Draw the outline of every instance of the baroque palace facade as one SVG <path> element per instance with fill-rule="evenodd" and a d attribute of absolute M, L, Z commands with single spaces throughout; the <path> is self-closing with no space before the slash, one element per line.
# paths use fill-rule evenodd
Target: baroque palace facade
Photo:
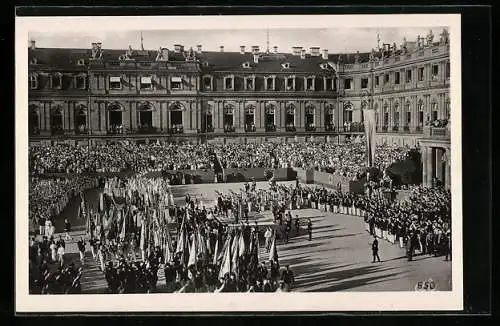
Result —
<path fill-rule="evenodd" d="M 242 47 L 240 52 L 225 52 L 223 46 L 216 52 L 203 51 L 202 45 L 186 50 L 183 45 L 175 45 L 173 49 L 161 48 L 156 51 L 142 50 L 102 50 L 102 43 L 93 43 L 89 49 L 37 48 L 35 41 L 31 41 L 29 51 L 29 143 L 63 142 L 80 143 L 102 143 L 125 138 L 136 141 L 161 140 L 198 142 L 337 141 L 363 133 L 363 109 L 375 109 L 377 118 L 377 141 L 423 147 L 424 183 L 430 183 L 433 178 L 449 181 L 449 164 L 443 164 L 449 151 L 449 131 L 447 127 L 450 110 L 449 85 L 450 76 L 449 37 L 446 28 L 435 42 L 432 31 L 424 38 L 418 37 L 416 41 L 404 41 L 399 46 L 386 44 L 368 53 L 328 54 L 328 49 L 293 47 L 290 53 L 279 52 L 277 47 L 261 51 L 258 46 Z"/>

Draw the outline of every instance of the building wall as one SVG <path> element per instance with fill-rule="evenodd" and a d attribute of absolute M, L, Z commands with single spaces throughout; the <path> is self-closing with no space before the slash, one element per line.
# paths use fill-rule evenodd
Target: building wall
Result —
<path fill-rule="evenodd" d="M 290 72 L 254 73 L 217 71 L 202 67 L 196 62 L 173 63 L 168 62 L 128 63 L 95 62 L 84 66 L 70 67 L 48 67 L 41 65 L 29 64 L 30 74 L 38 75 L 37 84 L 29 93 L 30 113 L 38 117 L 36 124 L 41 135 L 51 135 L 55 115 L 62 115 L 62 128 L 65 135 L 77 134 L 77 120 L 83 111 L 88 131 L 94 135 L 107 135 L 110 125 L 110 108 L 120 107 L 124 133 L 137 133 L 140 112 L 146 108 L 152 113 L 152 125 L 159 134 L 171 131 L 171 113 L 174 108 L 182 112 L 184 134 L 196 134 L 204 131 L 208 114 L 212 114 L 212 126 L 215 133 L 223 133 L 224 109 L 232 108 L 235 132 L 245 134 L 245 108 L 253 107 L 256 132 L 265 132 L 265 113 L 268 106 L 274 106 L 276 131 L 286 132 L 285 120 L 287 108 L 294 107 L 296 132 L 306 132 L 305 115 L 308 105 L 314 109 L 314 131 L 308 130 L 308 135 L 325 132 L 326 114 L 331 106 L 334 110 L 335 133 L 341 131 L 347 117 L 346 110 L 352 111 L 352 122 L 363 122 L 361 107 L 363 99 L 369 98 L 374 109 L 377 109 L 377 130 L 380 134 L 377 138 L 380 142 L 397 140 L 410 143 L 422 136 L 423 125 L 435 115 L 439 119 L 447 119 L 449 111 L 449 77 L 446 73 L 449 62 L 449 45 L 440 45 L 379 61 L 336 65 L 336 73 L 326 72 L 309 72 L 295 73 L 295 90 L 287 90 L 284 83 Z M 255 76 L 255 89 L 247 90 L 244 85 L 245 77 Z M 141 77 L 151 77 L 152 89 L 140 89 Z M 115 90 L 110 87 L 110 77 L 120 77 L 122 88 Z M 304 77 L 314 76 L 315 90 L 306 90 Z M 266 89 L 264 77 L 274 75 L 274 89 Z M 336 80 L 335 90 L 325 89 L 325 77 Z M 210 89 L 202 88 L 202 79 L 205 75 L 213 78 Z M 225 90 L 224 77 L 234 77 L 234 87 Z M 182 78 L 180 89 L 173 89 L 173 78 Z M 54 79 L 62 73 L 61 88 L 54 87 Z M 85 78 L 85 88 L 77 88 L 77 78 Z M 350 90 L 345 88 L 345 79 L 352 79 Z M 419 80 L 419 68 L 424 68 L 423 79 Z M 407 71 L 411 71 L 411 81 L 406 81 Z M 419 120 L 419 110 L 423 112 L 423 124 Z M 433 75 L 433 66 L 438 66 L 437 75 Z M 362 87 L 362 79 L 367 79 L 366 87 Z M 399 71 L 399 83 L 396 83 L 396 75 Z M 375 86 L 375 80 L 378 75 L 379 83 Z M 253 138 L 249 132 L 248 139 Z"/>

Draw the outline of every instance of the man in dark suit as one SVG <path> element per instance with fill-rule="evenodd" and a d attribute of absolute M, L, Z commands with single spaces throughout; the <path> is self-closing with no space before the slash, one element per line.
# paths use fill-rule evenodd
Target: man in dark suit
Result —
<path fill-rule="evenodd" d="M 372 251 L 373 259 L 372 263 L 375 263 L 376 259 L 377 259 L 379 263 L 381 261 L 378 252 L 379 248 L 378 247 L 378 241 L 375 235 L 374 238 L 374 242 L 373 240 L 371 247 L 372 245 Z"/>

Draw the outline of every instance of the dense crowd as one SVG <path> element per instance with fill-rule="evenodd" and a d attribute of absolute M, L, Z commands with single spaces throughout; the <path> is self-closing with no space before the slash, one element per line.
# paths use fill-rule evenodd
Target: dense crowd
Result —
<path fill-rule="evenodd" d="M 29 278 L 30 292 L 34 294 L 77 294 L 81 293 L 81 279 L 83 268 L 77 268 L 73 262 L 69 263 L 65 262 L 65 249 L 66 245 L 64 239 L 61 237 L 56 241 L 53 236 L 43 236 L 42 240 L 37 241 L 34 237 L 30 240 L 29 255 Z"/>
<path fill-rule="evenodd" d="M 162 169 L 172 170 L 187 169 L 202 169 L 214 166 L 209 145 L 184 145 L 152 143 L 148 144 L 134 144 L 123 142 L 118 144 L 97 145 L 92 147 L 86 146 L 75 146 L 67 144 L 60 144 L 52 146 L 31 146 L 29 152 L 30 171 L 38 174 L 59 172 L 66 173 L 99 172 L 119 172 L 130 170 L 137 172 Z"/>
<path fill-rule="evenodd" d="M 30 170 L 37 174 L 56 172 L 72 173 L 91 172 L 119 172 L 129 170 L 140 172 L 151 170 L 163 170 L 198 169 L 213 168 L 215 164 L 214 153 L 218 159 L 223 168 L 240 168 L 259 167 L 263 168 L 282 167 L 290 167 L 313 168 L 341 175 L 348 178 L 353 178 L 360 174 L 366 166 L 366 146 L 363 139 L 357 137 L 356 141 L 341 144 L 325 143 L 294 143 L 228 144 L 208 144 L 192 145 L 164 144 L 154 143 L 137 145 L 127 143 L 100 145 L 94 147 L 80 146 L 73 146 L 65 144 L 52 146 L 36 146 L 30 147 Z M 393 163 L 405 159 L 409 151 L 414 149 L 407 146 L 390 145 L 384 144 L 377 147 L 374 165 L 382 171 Z"/>
<path fill-rule="evenodd" d="M 32 222 L 34 227 L 44 228 L 48 224 L 52 224 L 52 219 L 59 215 L 69 202 L 82 191 L 93 188 L 98 187 L 98 178 L 79 176 L 77 177 L 58 179 L 42 179 L 35 177 L 31 178 L 29 184 L 29 217 Z"/>

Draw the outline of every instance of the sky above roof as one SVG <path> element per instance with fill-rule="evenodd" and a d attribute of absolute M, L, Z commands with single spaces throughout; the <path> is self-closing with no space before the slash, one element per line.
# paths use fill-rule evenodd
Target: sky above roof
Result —
<path fill-rule="evenodd" d="M 307 49 L 314 47 L 326 48 L 331 53 L 356 52 L 367 52 L 377 47 L 377 35 L 380 35 L 380 43 L 395 43 L 399 46 L 405 37 L 409 41 L 415 41 L 417 36 L 424 37 L 432 30 L 434 35 L 434 41 L 438 40 L 443 26 L 429 26 L 429 27 L 351 28 L 336 27 L 332 28 L 283 28 L 257 29 L 214 29 L 210 30 L 192 29 L 165 29 L 149 30 L 145 28 L 140 30 L 98 30 L 94 29 L 90 31 L 29 31 L 29 40 L 36 40 L 36 46 L 43 48 L 90 48 L 92 42 L 102 42 L 102 47 L 106 49 L 126 49 L 130 45 L 135 49 L 140 49 L 141 43 L 141 32 L 145 49 L 154 50 L 164 46 L 172 50 L 174 44 L 179 44 L 196 49 L 196 45 L 201 44 L 204 51 L 219 51 L 222 44 L 225 51 L 240 51 L 240 46 L 245 45 L 248 52 L 251 46 L 258 45 L 261 51 L 265 50 L 267 46 L 267 31 L 269 31 L 269 47 L 272 52 L 275 45 L 280 52 L 291 52 L 291 46 L 301 46 Z"/>

